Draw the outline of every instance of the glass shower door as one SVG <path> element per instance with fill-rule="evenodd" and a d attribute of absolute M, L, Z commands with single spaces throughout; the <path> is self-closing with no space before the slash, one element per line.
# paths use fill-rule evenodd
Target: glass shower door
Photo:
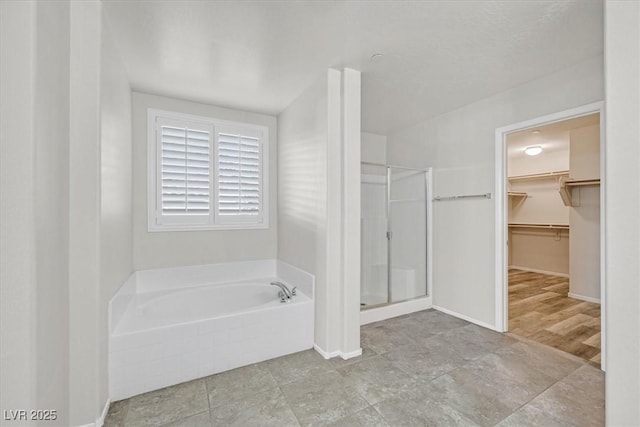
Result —
<path fill-rule="evenodd" d="M 383 166 L 363 164 L 361 172 L 361 304 L 362 308 L 388 303 L 388 252 L 387 229 L 388 225 L 387 208 L 388 189 L 387 184 L 387 167 Z"/>
<path fill-rule="evenodd" d="M 388 176 L 389 193 L 388 207 L 389 272 L 389 289 L 388 302 L 397 302 L 427 295 L 427 171 L 388 167 Z"/>

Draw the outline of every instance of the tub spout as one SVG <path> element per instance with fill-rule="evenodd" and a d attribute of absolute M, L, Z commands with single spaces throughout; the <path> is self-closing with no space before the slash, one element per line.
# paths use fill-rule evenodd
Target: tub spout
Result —
<path fill-rule="evenodd" d="M 292 296 L 292 292 L 290 291 L 286 285 L 280 282 L 271 282 L 270 284 L 274 286 L 278 286 L 281 290 L 282 293 L 286 299 L 287 300 L 291 300 Z"/>

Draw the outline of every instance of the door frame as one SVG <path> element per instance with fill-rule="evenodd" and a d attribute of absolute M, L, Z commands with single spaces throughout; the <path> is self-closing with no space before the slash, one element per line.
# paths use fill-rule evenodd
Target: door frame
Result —
<path fill-rule="evenodd" d="M 605 244 L 606 216 L 605 206 L 606 190 L 605 155 L 605 113 L 604 102 L 600 101 L 501 127 L 495 130 L 495 207 L 496 211 L 495 222 L 495 322 L 497 331 L 504 332 L 508 331 L 508 250 L 507 246 L 508 230 L 507 161 L 507 153 L 506 136 L 511 133 L 583 116 L 596 113 L 600 113 L 600 267 L 601 338 L 601 368 L 605 371 L 606 353 L 605 349 L 606 341 L 606 276 L 605 271 L 606 249 Z"/>

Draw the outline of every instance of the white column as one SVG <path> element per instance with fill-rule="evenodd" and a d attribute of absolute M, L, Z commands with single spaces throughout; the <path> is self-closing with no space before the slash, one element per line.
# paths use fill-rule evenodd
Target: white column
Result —
<path fill-rule="evenodd" d="M 100 277 L 100 176 L 101 172 L 100 153 L 100 76 L 101 41 L 101 1 L 71 2 L 70 55 L 70 115 L 69 226 L 69 300 L 70 346 L 69 350 L 70 382 L 70 425 L 83 425 L 95 422 L 102 410 L 98 401 L 99 391 L 99 334 L 98 325 Z"/>
<path fill-rule="evenodd" d="M 361 136 L 361 72 L 346 68 L 343 73 L 343 178 L 343 253 L 342 304 L 343 314 L 341 354 L 343 358 L 355 357 L 363 353 L 360 344 L 360 279 L 361 247 L 360 231 L 361 188 L 360 184 Z"/>
<path fill-rule="evenodd" d="M 638 166 L 640 162 L 640 1 L 612 1 L 605 2 L 605 82 L 606 104 L 606 169 L 605 173 L 606 199 L 606 282 L 607 286 L 605 299 L 607 319 L 603 319 L 606 330 L 606 423 L 611 426 L 640 425 L 640 330 L 640 174 Z"/>

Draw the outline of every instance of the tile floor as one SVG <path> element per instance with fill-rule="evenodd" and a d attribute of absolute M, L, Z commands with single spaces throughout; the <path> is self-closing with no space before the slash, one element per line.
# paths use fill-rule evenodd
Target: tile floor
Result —
<path fill-rule="evenodd" d="M 288 426 L 311 425 L 355 426 L 407 426 L 422 425 L 445 426 L 604 426 L 604 373 L 581 359 L 531 341 L 496 333 L 434 310 L 427 310 L 362 327 L 363 356 L 352 360 L 333 359 L 325 360 L 313 349 L 140 395 L 111 404 L 105 426 Z"/>

